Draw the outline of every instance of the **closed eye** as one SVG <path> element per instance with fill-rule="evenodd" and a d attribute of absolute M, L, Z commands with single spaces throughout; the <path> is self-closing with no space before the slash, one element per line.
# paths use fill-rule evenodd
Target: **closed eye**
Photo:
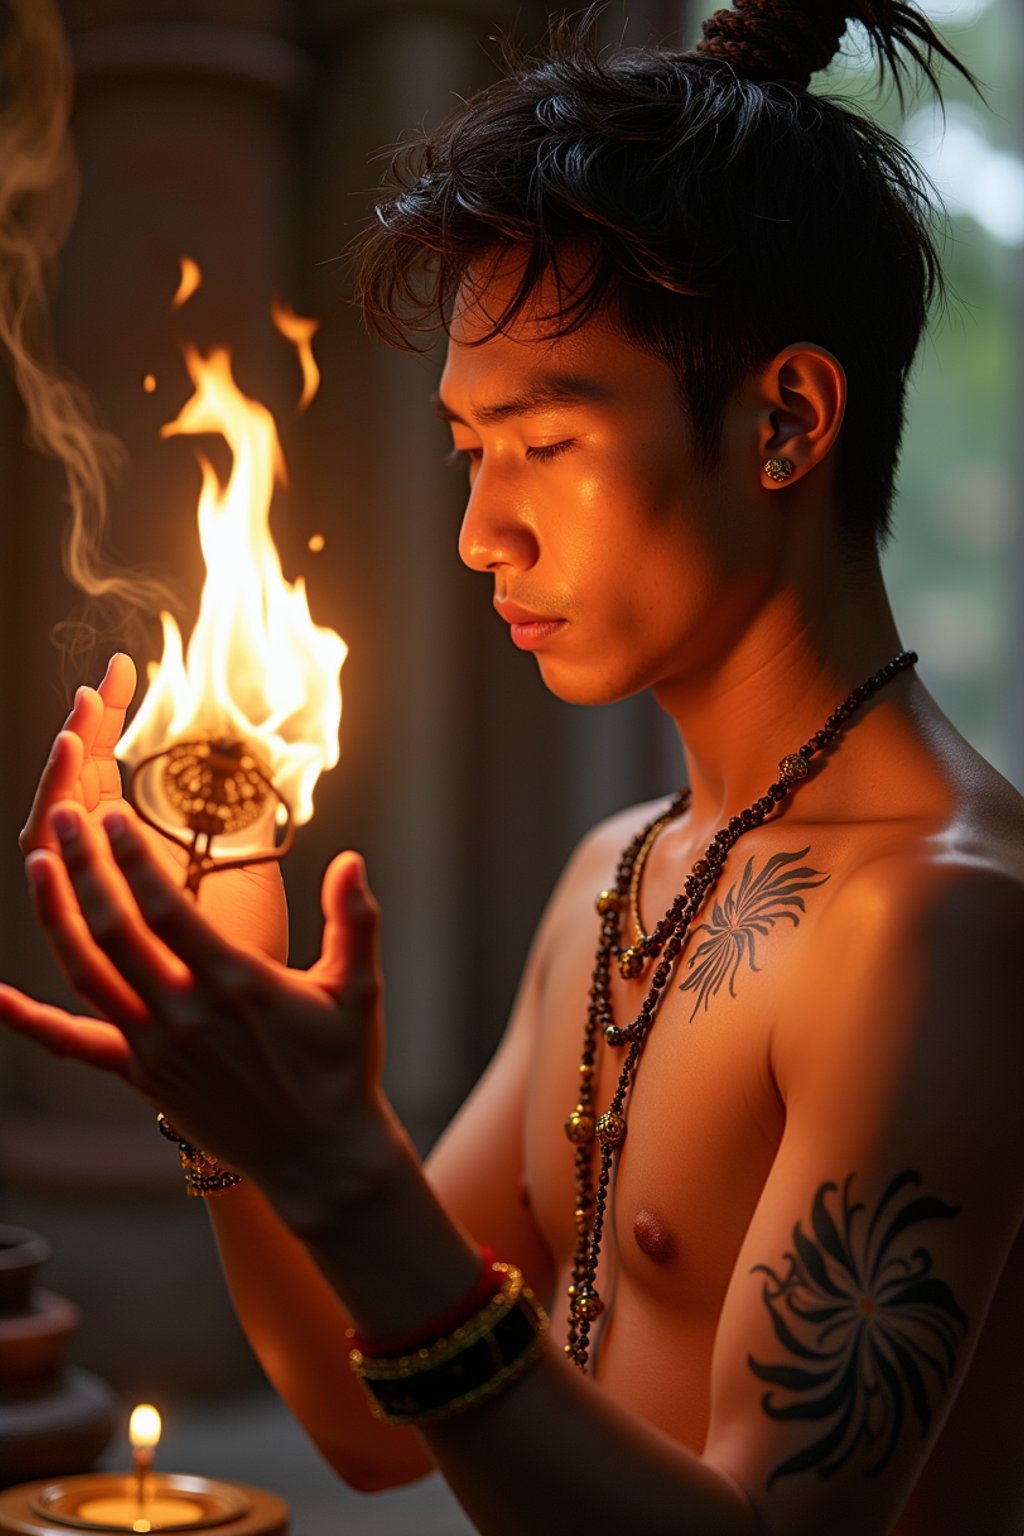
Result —
<path fill-rule="evenodd" d="M 565 439 L 552 444 L 527 446 L 524 454 L 529 462 L 549 462 L 564 453 L 575 445 L 577 439 Z M 463 448 L 455 447 L 445 456 L 444 463 L 448 466 L 466 466 L 480 461 L 483 455 L 483 448 Z"/>
<path fill-rule="evenodd" d="M 526 456 L 528 460 L 547 462 L 557 457 L 575 445 L 576 439 L 567 439 L 547 445 L 528 446 L 526 450 Z"/>

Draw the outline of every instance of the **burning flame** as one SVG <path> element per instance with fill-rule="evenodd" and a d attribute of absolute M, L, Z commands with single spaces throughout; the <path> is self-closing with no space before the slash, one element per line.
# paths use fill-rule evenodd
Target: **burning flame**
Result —
<path fill-rule="evenodd" d="M 139 1404 L 131 1413 L 129 1425 L 129 1438 L 133 1449 L 150 1449 L 156 1446 L 159 1441 L 162 1430 L 161 1416 L 156 1408 L 149 1404 Z"/>
<path fill-rule="evenodd" d="M 269 510 L 275 482 L 286 483 L 286 469 L 275 423 L 266 407 L 244 396 L 233 378 L 229 353 L 221 348 L 205 356 L 188 347 L 184 359 L 196 390 L 161 435 L 217 433 L 226 440 L 234 458 L 226 486 L 201 454 L 202 483 L 198 513 L 200 539 L 206 570 L 198 617 L 185 653 L 181 634 L 171 614 L 163 612 L 163 655 L 159 664 L 148 667 L 149 687 L 134 720 L 118 746 L 116 755 L 131 766 L 179 741 L 215 736 L 241 742 L 258 754 L 297 825 L 311 818 L 313 791 L 321 772 L 337 763 L 341 700 L 339 673 L 347 653 L 345 642 L 332 630 L 313 624 L 302 579 L 286 581 L 269 529 Z"/>
<path fill-rule="evenodd" d="M 315 396 L 319 387 L 320 375 L 312 350 L 312 337 L 319 328 L 320 321 L 299 316 L 285 305 L 276 302 L 272 305 L 271 312 L 274 323 L 283 336 L 294 343 L 298 351 L 303 380 L 303 390 L 296 408 L 297 413 L 303 412 Z"/>
<path fill-rule="evenodd" d="M 181 308 L 198 289 L 202 280 L 201 270 L 192 257 L 184 256 L 180 258 L 180 276 L 178 288 L 172 300 L 171 307 L 173 311 Z"/>

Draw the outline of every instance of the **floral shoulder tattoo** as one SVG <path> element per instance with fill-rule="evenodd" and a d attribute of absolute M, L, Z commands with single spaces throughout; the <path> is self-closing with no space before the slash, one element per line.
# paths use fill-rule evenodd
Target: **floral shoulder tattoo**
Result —
<path fill-rule="evenodd" d="M 793 852 L 781 852 L 773 855 L 755 877 L 753 857 L 747 861 L 741 877 L 721 902 L 715 901 L 710 922 L 701 924 L 693 931 L 710 935 L 696 947 L 689 961 L 690 973 L 679 989 L 696 993 L 691 1020 L 702 1005 L 705 1009 L 727 979 L 731 996 L 736 997 L 735 980 L 744 960 L 751 971 L 758 972 L 756 940 L 767 936 L 782 918 L 797 926 L 806 908 L 802 892 L 824 885 L 831 876 L 806 864 L 791 867 L 807 855 L 809 847 Z"/>

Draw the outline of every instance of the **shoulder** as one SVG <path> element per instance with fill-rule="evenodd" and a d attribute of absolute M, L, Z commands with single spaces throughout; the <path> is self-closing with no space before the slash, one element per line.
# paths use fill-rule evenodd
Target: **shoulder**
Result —
<path fill-rule="evenodd" d="M 606 886 L 613 882 L 621 855 L 637 834 L 669 809 L 673 796 L 666 795 L 659 798 L 639 803 L 616 812 L 595 825 L 578 843 L 566 865 L 562 880 L 569 883 L 584 880 Z"/>
<path fill-rule="evenodd" d="M 567 930 L 576 927 L 583 915 L 592 912 L 598 893 L 614 885 L 619 862 L 624 850 L 641 830 L 670 807 L 673 796 L 667 795 L 657 799 L 636 804 L 616 812 L 591 828 L 580 840 L 570 855 L 549 900 L 535 939 L 535 951 L 540 962 L 551 944 L 564 937 Z"/>
<path fill-rule="evenodd" d="M 580 839 L 567 860 L 548 905 L 545 921 L 549 920 L 568 905 L 575 906 L 579 894 L 585 892 L 594 897 L 602 890 L 613 884 L 621 855 L 636 835 L 653 820 L 665 812 L 672 803 L 672 795 L 668 795 L 637 804 L 616 812 L 595 825 Z"/>
<path fill-rule="evenodd" d="M 1011 956 L 1001 947 L 1012 933 L 1024 938 L 1024 844 L 1013 857 L 1005 847 L 986 847 L 980 842 L 951 849 L 940 839 L 928 838 L 880 851 L 857 863 L 834 887 L 821 915 L 817 938 L 821 949 L 839 946 L 856 934 L 858 948 L 869 948 L 875 962 L 897 954 L 909 942 L 935 964 L 949 963 L 957 952 L 982 950 L 990 955 L 1002 975 Z"/>
<path fill-rule="evenodd" d="M 848 1063 L 854 1056 L 887 1063 L 890 1070 L 961 1076 L 964 1088 L 1014 1073 L 1013 1094 L 1024 1065 L 1024 1036 L 1019 1028 L 1024 942 L 1024 873 L 1018 862 L 913 845 L 869 859 L 836 884 L 819 917 L 801 991 L 806 1007 L 793 1007 L 778 1026 L 775 1069 L 784 1097 L 817 1074 L 807 1060 L 812 1044 L 819 1063 L 832 1055 Z"/>

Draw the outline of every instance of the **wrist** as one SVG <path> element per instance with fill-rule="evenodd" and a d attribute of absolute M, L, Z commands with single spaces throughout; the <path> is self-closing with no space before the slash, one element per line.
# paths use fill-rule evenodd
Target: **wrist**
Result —
<path fill-rule="evenodd" d="M 329 1249 L 335 1235 L 350 1234 L 366 1212 L 383 1210 L 403 1179 L 416 1164 L 416 1156 L 401 1125 L 382 1096 L 378 1095 L 355 1106 L 341 1118 L 331 1139 L 318 1151 L 309 1148 L 291 1164 L 277 1164 L 269 1177 L 261 1181 L 263 1192 L 282 1220 L 299 1240 L 312 1249 Z"/>

